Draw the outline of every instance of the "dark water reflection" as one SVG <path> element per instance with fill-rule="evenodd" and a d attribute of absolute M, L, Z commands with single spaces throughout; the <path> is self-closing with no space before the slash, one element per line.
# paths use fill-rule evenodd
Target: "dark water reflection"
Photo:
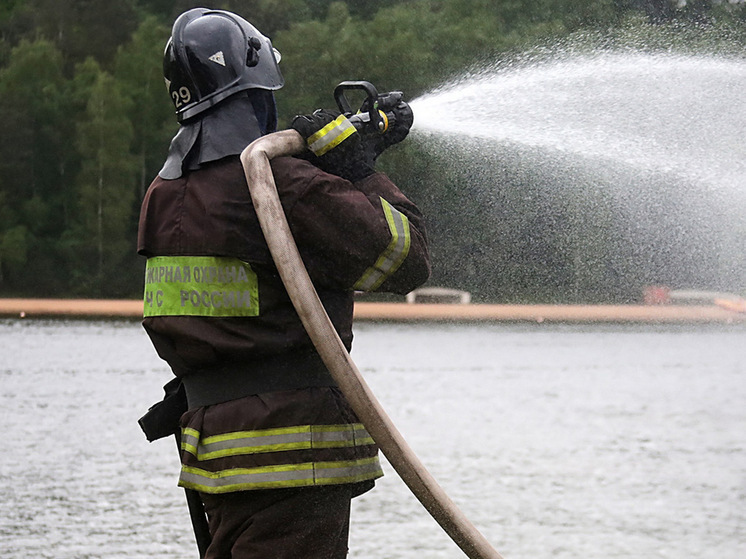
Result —
<path fill-rule="evenodd" d="M 743 326 L 675 327 L 468 325 L 360 325 L 356 329 L 354 359 L 402 433 L 444 488 L 503 555 L 509 558 L 604 557 L 656 557 L 741 558 L 746 548 L 746 330 Z M 147 444 L 135 421 L 161 393 L 160 387 L 171 377 L 136 322 L 0 321 L 0 410 L 5 444 L 0 460 L 0 556 L 10 559 L 42 558 L 197 557 L 182 494 L 176 486 L 177 460 L 172 440 Z M 350 557 L 366 558 L 462 557 L 388 466 L 378 489 L 355 501 Z"/>

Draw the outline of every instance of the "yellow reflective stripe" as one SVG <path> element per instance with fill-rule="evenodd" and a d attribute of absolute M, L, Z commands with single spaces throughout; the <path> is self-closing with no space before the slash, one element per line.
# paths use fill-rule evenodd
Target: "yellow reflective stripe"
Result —
<path fill-rule="evenodd" d="M 310 425 L 271 429 L 235 432 L 207 437 L 200 440 L 199 432 L 192 430 L 188 434 L 185 429 L 182 435 L 182 449 L 202 461 L 231 456 L 319 448 L 341 448 L 362 446 L 375 444 L 373 440 L 361 423 L 355 424 L 329 425 Z"/>
<path fill-rule="evenodd" d="M 213 472 L 183 465 L 179 482 L 179 486 L 209 493 L 220 493 L 251 489 L 259 489 L 277 487 L 293 487 L 313 485 L 313 463 L 273 466 L 253 468 L 236 468 Z"/>
<path fill-rule="evenodd" d="M 241 431 L 228 433 L 206 437 L 202 440 L 202 445 L 207 445 L 244 438 L 267 437 L 286 435 L 291 435 L 301 433 L 310 433 L 311 429 L 311 425 L 304 425 L 302 426 L 295 426 L 280 428 L 276 428 L 257 430 Z"/>
<path fill-rule="evenodd" d="M 366 270 L 359 280 L 353 285 L 354 289 L 365 291 L 372 291 L 376 289 L 399 268 L 408 255 L 411 243 L 411 236 L 408 218 L 384 199 L 380 198 L 384 212 L 391 234 L 391 240 L 387 247 L 381 254 L 374 265 Z"/>
<path fill-rule="evenodd" d="M 337 119 L 328 124 L 307 139 L 307 143 L 309 148 L 315 155 L 320 156 L 327 152 L 338 145 L 348 137 L 356 132 L 354 126 L 344 115 L 340 115 Z"/>
<path fill-rule="evenodd" d="M 370 479 L 374 479 L 383 475 L 378 456 L 371 458 L 358 460 L 315 463 L 316 485 L 348 483 L 353 483 Z"/>
<path fill-rule="evenodd" d="M 223 493 L 244 490 L 286 487 L 295 487 L 349 483 L 375 479 L 383 475 L 378 456 L 358 460 L 294 464 L 249 468 L 235 468 L 213 472 L 183 465 L 179 482 L 179 486 L 207 493 Z"/>
<path fill-rule="evenodd" d="M 361 423 L 353 424 L 318 426 L 312 426 L 312 448 L 338 448 L 356 446 L 362 446 L 375 444 L 373 439 Z"/>
<path fill-rule="evenodd" d="M 180 445 L 181 449 L 186 451 L 192 454 L 196 454 L 200 435 L 199 431 L 189 428 L 183 428 L 181 436 L 181 443 Z"/>
<path fill-rule="evenodd" d="M 199 438 L 200 434 L 201 433 L 197 430 L 190 428 L 183 428 L 181 433 L 185 436 L 190 436 Z"/>

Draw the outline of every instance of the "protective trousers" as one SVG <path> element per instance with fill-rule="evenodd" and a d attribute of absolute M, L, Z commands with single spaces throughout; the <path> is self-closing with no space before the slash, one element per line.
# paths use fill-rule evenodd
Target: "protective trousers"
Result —
<path fill-rule="evenodd" d="M 347 557 L 350 510 L 350 505 L 354 490 L 348 485 L 337 486 L 244 491 L 222 494 L 201 494 L 207 514 L 212 540 L 204 559 L 343 559 Z"/>

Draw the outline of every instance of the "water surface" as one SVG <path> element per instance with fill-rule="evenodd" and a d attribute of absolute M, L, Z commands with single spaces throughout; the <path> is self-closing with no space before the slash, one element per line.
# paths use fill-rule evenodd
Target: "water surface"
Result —
<path fill-rule="evenodd" d="M 654 557 L 742 558 L 746 551 L 746 399 L 744 326 L 661 327 L 526 325 L 360 325 L 356 327 L 354 359 L 399 429 L 442 486 L 505 558 Z M 171 378 L 137 322 L 2 320 L 0 324 L 0 415 L 4 429 L 5 450 L 0 457 L 0 546 L 2 558 L 177 558 L 197 557 L 182 491 L 176 487 L 178 462 L 173 441 L 146 442 L 135 421 L 161 394 L 160 386 Z M 405 559 L 463 557 L 385 462 L 386 478 L 354 504 L 350 557 Z"/>

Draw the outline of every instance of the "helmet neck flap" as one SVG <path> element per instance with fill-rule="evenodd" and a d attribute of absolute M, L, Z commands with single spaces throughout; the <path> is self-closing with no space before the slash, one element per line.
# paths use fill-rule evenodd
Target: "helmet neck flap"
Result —
<path fill-rule="evenodd" d="M 276 109 L 272 92 L 258 89 L 243 92 L 225 100 L 200 117 L 183 124 L 171 142 L 166 160 L 158 175 L 164 179 L 175 179 L 181 177 L 184 172 L 198 169 L 204 164 L 232 155 L 240 154 L 246 146 L 259 137 L 275 131 L 277 123 Z"/>

